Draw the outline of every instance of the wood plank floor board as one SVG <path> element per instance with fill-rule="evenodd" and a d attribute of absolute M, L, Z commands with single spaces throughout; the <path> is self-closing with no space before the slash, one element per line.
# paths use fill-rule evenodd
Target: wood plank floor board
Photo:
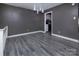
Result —
<path fill-rule="evenodd" d="M 34 33 L 36 34 L 32 34 L 16 37 L 7 39 L 6 45 L 4 53 L 4 56 L 72 56 L 79 55 L 78 53 L 79 51 L 78 46 L 79 48 L 79 44 L 78 44 L 74 42 L 69 41 L 58 37 L 52 36 L 47 33 L 43 34 L 45 33 Z"/>

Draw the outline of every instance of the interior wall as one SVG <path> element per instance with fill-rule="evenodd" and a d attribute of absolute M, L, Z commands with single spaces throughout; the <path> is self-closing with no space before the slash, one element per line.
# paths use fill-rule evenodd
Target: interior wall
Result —
<path fill-rule="evenodd" d="M 53 27 L 52 25 L 53 31 L 51 31 L 55 34 L 58 34 L 63 36 L 72 38 L 77 39 L 79 40 L 79 36 L 78 27 L 78 4 L 77 4 L 73 6 L 72 5 L 71 3 L 67 3 L 60 5 L 53 8 L 51 8 L 47 10 L 46 11 L 46 12 L 51 11 L 53 11 L 53 25 L 52 23 Z M 76 16 L 76 18 L 74 21 L 73 17 Z"/>
<path fill-rule="evenodd" d="M 0 28 L 2 28 L 6 26 L 8 26 L 9 30 L 8 28 L 9 32 L 8 34 L 10 35 L 14 35 L 24 33 L 36 31 L 43 30 L 44 26 L 43 24 L 44 20 L 44 18 L 42 17 L 44 17 L 42 13 L 37 14 L 37 13 L 31 10 L 18 7 L 11 6 L 6 4 L 0 4 Z"/>

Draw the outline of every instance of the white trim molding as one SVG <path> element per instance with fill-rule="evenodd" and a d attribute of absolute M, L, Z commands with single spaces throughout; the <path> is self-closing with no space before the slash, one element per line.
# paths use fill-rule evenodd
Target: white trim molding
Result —
<path fill-rule="evenodd" d="M 66 39 L 67 40 L 72 41 L 78 43 L 79 43 L 79 40 L 67 37 L 61 35 L 55 34 L 51 34 L 54 36 Z"/>
<path fill-rule="evenodd" d="M 47 28 L 45 27 L 47 27 L 46 24 L 46 15 L 49 13 L 51 13 L 51 25 L 52 23 L 51 28 L 52 31 L 51 32 L 53 31 L 53 26 L 52 28 L 53 24 L 53 11 L 49 11 L 49 12 L 44 13 L 44 32 L 46 33 Z"/>
<path fill-rule="evenodd" d="M 45 31 L 40 31 L 42 30 L 38 31 L 37 31 L 25 33 L 13 35 L 6 37 L 9 38 L 16 37 L 25 35 L 37 33 L 42 32 L 40 33 L 45 33 Z M 67 37 L 61 35 L 55 34 L 51 34 L 54 36 L 66 39 L 67 40 L 72 41 L 78 43 L 79 43 L 79 40 Z"/>
<path fill-rule="evenodd" d="M 33 31 L 35 32 L 31 32 L 19 34 L 9 36 L 6 38 L 9 38 L 21 36 L 30 34 L 39 33 L 39 32 L 44 33 L 44 31 Z"/>

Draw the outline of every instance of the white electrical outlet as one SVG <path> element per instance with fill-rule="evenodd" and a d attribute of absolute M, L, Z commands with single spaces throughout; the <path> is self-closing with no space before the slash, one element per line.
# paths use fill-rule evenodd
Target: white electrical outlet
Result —
<path fill-rule="evenodd" d="M 79 17 L 78 19 L 78 25 L 79 23 Z"/>
<path fill-rule="evenodd" d="M 74 4 L 76 3 L 72 3 L 72 6 L 76 5 Z"/>
<path fill-rule="evenodd" d="M 75 17 L 74 15 L 73 20 L 76 20 L 76 16 Z"/>

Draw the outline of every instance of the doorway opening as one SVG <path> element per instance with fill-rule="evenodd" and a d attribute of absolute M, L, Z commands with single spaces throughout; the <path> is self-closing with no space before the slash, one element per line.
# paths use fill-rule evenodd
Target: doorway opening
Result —
<path fill-rule="evenodd" d="M 52 11 L 48 12 L 47 11 L 44 15 L 45 17 L 44 21 L 45 19 L 44 24 L 44 29 L 45 33 L 53 34 L 52 33 L 53 29 L 52 31 L 52 19 L 53 21 L 52 16 Z"/>

